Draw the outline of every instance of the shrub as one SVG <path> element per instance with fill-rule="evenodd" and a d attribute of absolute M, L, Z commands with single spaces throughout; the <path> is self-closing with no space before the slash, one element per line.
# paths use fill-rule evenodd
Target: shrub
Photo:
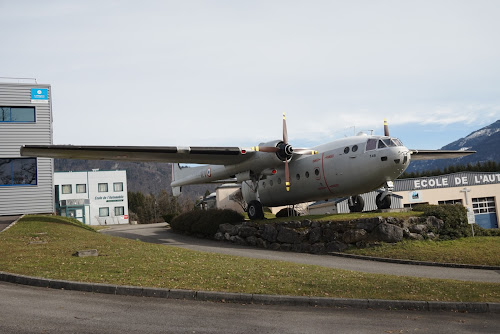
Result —
<path fill-rule="evenodd" d="M 300 216 L 300 214 L 294 209 L 284 208 L 274 215 L 278 218 L 287 217 Z"/>
<path fill-rule="evenodd" d="M 458 238 L 471 236 L 471 229 L 468 223 L 467 216 L 467 211 L 465 207 L 461 205 L 432 205 L 424 204 L 415 206 L 414 211 L 419 211 L 424 212 L 424 216 L 433 216 L 444 221 L 444 227 L 439 231 L 433 231 L 439 233 L 441 239 L 447 240 L 448 239 L 458 239 Z"/>
<path fill-rule="evenodd" d="M 211 209 L 209 210 L 195 210 L 181 214 L 172 219 L 170 225 L 173 230 L 186 233 L 194 233 L 212 237 L 218 230 L 220 224 L 237 224 L 243 221 L 245 219 L 242 215 L 235 211 L 227 209 Z"/>

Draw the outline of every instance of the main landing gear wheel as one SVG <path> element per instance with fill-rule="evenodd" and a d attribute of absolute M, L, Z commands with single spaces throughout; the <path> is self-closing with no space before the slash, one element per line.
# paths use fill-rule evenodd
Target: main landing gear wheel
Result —
<path fill-rule="evenodd" d="M 364 202 L 363 198 L 359 195 L 355 195 L 357 196 L 352 196 L 350 200 L 349 201 L 349 208 L 350 212 L 362 212 L 364 207 Z M 351 199 L 352 201 L 352 205 L 350 205 Z"/>
<path fill-rule="evenodd" d="M 250 219 L 251 220 L 259 220 L 264 218 L 263 206 L 262 205 L 259 201 L 255 200 L 252 200 L 248 205 L 247 212 Z"/>
<path fill-rule="evenodd" d="M 378 209 L 389 209 L 391 205 L 391 197 L 388 193 L 382 200 L 381 198 L 383 193 L 379 193 L 376 197 L 376 204 Z"/>

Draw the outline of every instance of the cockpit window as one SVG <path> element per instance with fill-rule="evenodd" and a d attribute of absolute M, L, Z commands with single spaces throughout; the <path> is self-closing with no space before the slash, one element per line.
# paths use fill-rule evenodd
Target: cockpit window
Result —
<path fill-rule="evenodd" d="M 377 139 L 368 139 L 366 146 L 366 151 L 372 150 L 376 149 L 377 143 Z"/>
<path fill-rule="evenodd" d="M 378 141 L 378 146 L 377 148 L 379 149 L 387 147 L 385 143 L 381 140 Z"/>
<path fill-rule="evenodd" d="M 402 142 L 398 139 L 396 138 L 392 138 L 392 140 L 396 145 L 397 146 L 403 146 Z"/>
<path fill-rule="evenodd" d="M 388 147 L 398 146 L 390 139 L 388 137 L 387 139 L 383 139 L 383 141 L 386 145 Z"/>

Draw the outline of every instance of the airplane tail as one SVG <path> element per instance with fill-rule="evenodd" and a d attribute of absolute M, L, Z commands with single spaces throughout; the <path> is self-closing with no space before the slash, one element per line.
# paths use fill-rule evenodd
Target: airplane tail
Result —
<path fill-rule="evenodd" d="M 180 176 L 181 172 L 181 168 L 179 164 L 180 163 L 172 163 L 172 175 L 171 179 L 172 183 L 177 179 L 177 180 L 181 178 Z M 178 196 L 180 195 L 182 191 L 182 187 L 180 186 L 174 187 L 173 185 L 172 190 L 173 196 Z"/>

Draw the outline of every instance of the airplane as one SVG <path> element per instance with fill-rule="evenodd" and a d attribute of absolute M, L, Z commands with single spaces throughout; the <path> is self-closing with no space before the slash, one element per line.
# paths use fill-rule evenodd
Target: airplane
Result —
<path fill-rule="evenodd" d="M 379 190 L 376 200 L 378 210 L 390 208 L 394 180 L 404 172 L 412 160 L 425 160 L 453 158 L 474 154 L 476 151 L 418 150 L 406 148 L 399 139 L 390 136 L 387 121 L 384 120 L 384 136 L 362 133 L 337 140 L 311 148 L 295 148 L 289 145 L 285 114 L 283 112 L 283 133 L 282 138 L 247 148 L 233 147 L 146 146 L 84 146 L 62 145 L 23 145 L 20 150 L 21 156 L 93 160 L 145 161 L 173 163 L 171 184 L 174 196 L 178 196 L 186 185 L 209 183 L 240 183 L 243 198 L 247 204 L 247 213 L 251 220 L 264 218 L 263 207 L 281 206 L 348 196 L 350 212 L 362 212 L 364 205 L 363 199 L 359 194 Z M 196 167 L 181 167 L 179 163 L 196 164 L 204 164 Z"/>

